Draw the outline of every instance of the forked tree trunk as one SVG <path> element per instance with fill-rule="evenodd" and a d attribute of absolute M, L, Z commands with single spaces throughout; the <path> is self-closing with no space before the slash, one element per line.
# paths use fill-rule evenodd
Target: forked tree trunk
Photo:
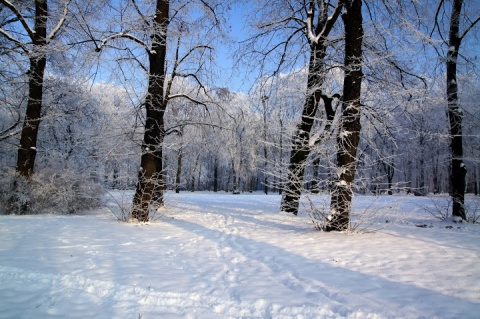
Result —
<path fill-rule="evenodd" d="M 292 137 L 292 146 L 286 182 L 280 210 L 298 215 L 299 202 L 303 188 L 303 182 L 307 159 L 310 153 L 310 147 L 309 143 L 310 135 L 321 98 L 321 87 L 324 81 L 325 73 L 325 67 L 324 63 L 326 47 L 323 41 L 311 46 L 311 53 L 308 72 L 307 93 L 303 108 L 301 121 L 297 126 L 297 128 Z"/>
<path fill-rule="evenodd" d="M 466 167 L 463 161 L 462 112 L 458 104 L 457 66 L 457 62 L 460 45 L 462 39 L 459 34 L 460 16 L 463 0 L 454 0 L 451 14 L 449 38 L 449 49 L 447 54 L 446 69 L 448 109 L 448 113 L 450 128 L 451 150 L 451 170 L 450 172 L 452 204 L 452 214 L 453 218 L 457 218 L 466 219 L 464 201 Z"/>
<path fill-rule="evenodd" d="M 18 149 L 16 172 L 22 176 L 30 178 L 34 171 L 35 162 L 37 150 L 37 139 L 39 127 L 41 120 L 41 114 L 43 90 L 44 74 L 46 63 L 45 47 L 47 44 L 47 24 L 48 12 L 47 1 L 36 0 L 35 3 L 35 32 L 33 36 L 33 42 L 34 48 L 30 56 L 29 83 L 29 93 L 26 112 L 21 133 L 20 142 Z"/>
<path fill-rule="evenodd" d="M 337 175 L 332 189 L 331 200 L 331 214 L 328 219 L 328 222 L 325 228 L 326 231 L 342 231 L 348 228 L 350 220 L 350 215 L 353 191 L 352 189 L 356 168 L 356 160 L 357 148 L 359 143 L 361 126 L 360 122 L 361 112 L 361 105 L 360 101 L 362 76 L 362 47 L 363 37 L 362 0 L 345 1 L 346 12 L 342 14 L 345 28 L 345 70 L 342 106 L 342 115 L 340 127 L 337 139 Z"/>
<path fill-rule="evenodd" d="M 166 50 L 166 37 L 169 20 L 169 0 L 158 0 L 156 4 L 156 12 L 153 19 L 153 26 L 154 32 L 152 36 L 152 47 L 148 54 L 150 66 L 149 71 L 149 75 L 148 90 L 145 102 L 146 114 L 146 120 L 144 136 L 142 147 L 141 166 L 140 170 L 132 207 L 131 217 L 140 221 L 145 222 L 149 220 L 149 207 L 151 203 L 158 178 L 159 171 L 158 162 L 162 160 L 162 146 L 165 134 L 164 125 L 164 114 L 166 106 L 166 101 L 164 97 L 165 64 Z M 163 198 L 163 189 L 160 187 L 159 191 Z"/>
<path fill-rule="evenodd" d="M 285 186 L 285 192 L 283 196 L 280 209 L 289 213 L 298 214 L 299 203 L 303 186 L 305 168 L 307 159 L 310 153 L 310 135 L 313 125 L 322 93 L 322 86 L 326 75 L 325 64 L 326 50 L 329 45 L 327 39 L 343 7 L 343 1 L 339 1 L 331 16 L 327 15 L 331 7 L 330 2 L 324 1 L 309 1 L 307 11 L 307 25 L 305 30 L 310 46 L 310 54 L 306 96 L 303 107 L 301 120 L 292 136 L 292 145 Z M 315 18 L 315 8 L 319 8 L 318 16 Z"/>

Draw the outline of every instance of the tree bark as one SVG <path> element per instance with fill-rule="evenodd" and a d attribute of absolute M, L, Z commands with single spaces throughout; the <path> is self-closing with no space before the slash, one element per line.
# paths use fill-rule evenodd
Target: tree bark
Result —
<path fill-rule="evenodd" d="M 447 96 L 448 104 L 448 113 L 450 129 L 451 153 L 451 168 L 450 172 L 452 204 L 452 214 L 453 218 L 457 218 L 466 219 L 464 201 L 466 167 L 463 161 L 463 150 L 462 121 L 463 115 L 461 109 L 458 104 L 457 64 L 458 54 L 460 45 L 462 39 L 459 34 L 460 16 L 463 0 L 454 0 L 451 15 L 449 37 L 449 46 L 446 63 Z"/>
<path fill-rule="evenodd" d="M 348 229 L 350 218 L 351 205 L 353 193 L 352 187 L 356 170 L 356 159 L 357 149 L 359 142 L 361 125 L 360 121 L 361 115 L 361 106 L 360 99 L 361 95 L 362 69 L 362 49 L 363 35 L 362 0 L 354 0 L 350 1 L 345 1 L 346 12 L 342 14 L 345 30 L 345 71 L 342 104 L 342 115 L 340 127 L 337 138 L 337 175 L 332 189 L 331 200 L 331 213 L 328 217 L 328 222 L 325 228 L 326 231 L 342 231 Z"/>
<path fill-rule="evenodd" d="M 324 81 L 325 73 L 324 59 L 326 54 L 326 44 L 321 40 L 320 42 L 311 46 L 308 74 L 307 91 L 307 96 L 304 103 L 301 121 L 297 126 L 297 128 L 292 137 L 292 149 L 291 151 L 284 196 L 282 197 L 281 210 L 296 215 L 298 214 L 299 201 L 303 187 L 303 179 L 306 166 L 306 161 L 310 153 L 310 147 L 309 143 L 310 133 L 314 123 L 315 114 L 317 113 L 318 107 L 321 97 L 321 87 Z"/>
<path fill-rule="evenodd" d="M 156 176 L 160 173 L 158 162 L 162 160 L 162 146 L 165 134 L 164 125 L 164 114 L 166 106 L 166 101 L 164 97 L 165 66 L 166 48 L 166 37 L 169 20 L 169 0 L 158 0 L 156 4 L 156 12 L 153 19 L 153 26 L 152 45 L 148 55 L 150 67 L 149 74 L 148 90 L 145 102 L 146 114 L 146 120 L 144 136 L 142 147 L 141 166 L 138 176 L 138 180 L 134 197 L 131 217 L 140 221 L 145 222 L 149 220 L 149 209 L 156 183 L 161 176 Z M 163 198 L 163 190 L 161 187 L 159 190 Z"/>
<path fill-rule="evenodd" d="M 177 159 L 177 164 L 176 181 L 175 192 L 178 193 L 180 192 L 180 184 L 181 178 L 182 164 L 183 152 L 181 147 L 178 152 Z"/>
<path fill-rule="evenodd" d="M 36 147 L 38 132 L 41 120 L 41 114 L 43 91 L 44 73 L 46 65 L 46 59 L 45 48 L 47 44 L 47 30 L 48 8 L 46 0 L 42 1 L 38 0 L 35 3 L 35 32 L 33 36 L 33 49 L 30 53 L 29 86 L 29 93 L 25 118 L 23 124 L 17 158 L 16 172 L 22 176 L 30 178 L 34 171 L 35 162 L 37 151 Z"/>
<path fill-rule="evenodd" d="M 218 191 L 218 160 L 216 157 L 214 160 L 214 176 L 213 191 L 216 192 Z"/>
<path fill-rule="evenodd" d="M 297 215 L 303 184 L 305 168 L 307 159 L 310 153 L 310 134 L 314 123 L 315 117 L 322 94 L 322 87 L 325 77 L 325 60 L 328 43 L 327 38 L 335 23 L 343 7 L 343 1 L 338 1 L 336 6 L 332 15 L 328 17 L 328 11 L 331 6 L 329 2 L 323 1 L 309 1 L 307 12 L 307 24 L 305 30 L 310 48 L 310 56 L 308 69 L 307 92 L 303 107 L 301 120 L 296 129 L 292 137 L 292 145 L 285 186 L 285 192 L 283 196 L 280 209 L 287 212 Z M 315 9 L 318 4 L 319 12 L 315 22 Z"/>

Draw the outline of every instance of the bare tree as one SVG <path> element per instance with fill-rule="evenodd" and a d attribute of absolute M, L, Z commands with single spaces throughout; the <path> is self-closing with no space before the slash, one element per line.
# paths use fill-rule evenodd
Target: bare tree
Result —
<path fill-rule="evenodd" d="M 284 194 L 282 199 L 281 210 L 297 214 L 299 201 L 303 187 L 303 177 L 305 170 L 305 164 L 310 152 L 310 135 L 321 98 L 323 84 L 327 69 L 326 64 L 327 48 L 333 43 L 329 36 L 341 12 L 343 5 L 343 1 L 338 1 L 336 5 L 331 4 L 330 1 L 309 1 L 304 4 L 281 3 L 289 13 L 281 16 L 276 20 L 261 23 L 259 27 L 262 32 L 252 40 L 259 42 L 263 36 L 284 32 L 285 37 L 271 48 L 265 50 L 265 56 L 277 50 L 281 50 L 278 71 L 287 58 L 287 52 L 296 40 L 309 47 L 308 77 L 305 97 L 300 122 L 292 136 L 292 145 Z M 304 34 L 303 42 L 297 38 Z"/>
<path fill-rule="evenodd" d="M 145 2 L 146 9 L 138 4 L 136 0 L 131 0 L 126 3 L 133 14 L 137 14 L 139 19 L 129 26 L 119 26 L 127 31 L 115 32 L 97 41 L 97 52 L 110 45 L 115 46 L 115 41 L 124 40 L 137 45 L 147 53 L 147 66 L 140 62 L 141 58 L 127 46 L 122 47 L 130 54 L 127 58 L 139 63 L 146 72 L 148 79 L 147 91 L 143 105 L 145 109 L 145 117 L 140 168 L 131 213 L 131 217 L 139 221 L 149 221 L 149 209 L 153 199 L 159 206 L 163 205 L 164 178 L 163 173 L 163 144 L 167 132 L 165 124 L 165 114 L 169 101 L 176 99 L 185 99 L 194 103 L 205 106 L 204 102 L 197 99 L 196 96 L 200 90 L 207 95 L 206 87 L 202 84 L 199 73 L 210 56 L 211 46 L 203 44 L 194 45 L 182 49 L 182 38 L 188 31 L 188 27 L 181 17 L 181 10 L 187 10 L 185 6 L 195 4 L 194 1 L 180 4 L 173 9 L 169 0 L 158 0 L 152 3 L 154 6 L 150 14 L 146 14 L 141 10 L 148 10 L 149 3 Z M 197 92 L 191 94 L 183 92 L 175 93 L 174 86 L 176 78 L 190 79 L 198 86 Z M 205 15 L 212 15 L 215 27 L 217 22 L 215 11 L 216 7 L 204 1 L 199 1 L 199 5 L 205 8 Z M 189 59 L 197 55 L 196 66 L 188 65 L 182 71 L 181 66 L 188 63 Z M 174 52 L 169 68 L 167 61 L 168 52 Z M 174 43 L 173 51 L 168 51 L 167 45 Z"/>
<path fill-rule="evenodd" d="M 48 28 L 50 13 L 47 0 L 35 0 L 33 16 L 31 13 L 30 4 L 19 1 L 15 1 L 1 0 L 0 3 L 11 13 L 12 17 L 0 27 L 0 35 L 5 39 L 10 42 L 27 56 L 29 64 L 28 77 L 28 98 L 26 111 L 21 133 L 16 169 L 17 173 L 28 178 L 33 174 L 37 150 L 37 139 L 41 118 L 43 88 L 44 76 L 47 60 L 47 54 L 51 49 L 52 43 L 59 33 L 65 23 L 69 10 L 70 0 L 63 1 L 63 12 L 59 15 L 51 28 Z"/>
<path fill-rule="evenodd" d="M 345 11 L 342 15 L 345 29 L 345 60 L 344 64 L 345 70 L 342 104 L 342 111 L 341 122 L 337 138 L 337 159 L 336 178 L 332 189 L 331 200 L 331 213 L 328 217 L 328 223 L 325 228 L 328 231 L 339 231 L 347 229 L 350 221 L 350 214 L 353 190 L 352 188 L 356 170 L 356 163 L 357 149 L 360 137 L 361 100 L 362 66 L 363 23 L 362 14 L 362 0 L 354 0 L 350 1 L 345 1 Z"/>
<path fill-rule="evenodd" d="M 446 59 L 446 86 L 448 105 L 448 112 L 450 133 L 451 145 L 451 169 L 450 173 L 451 187 L 451 194 L 453 202 L 452 207 L 452 215 L 454 219 L 462 220 L 466 219 L 464 203 L 465 186 L 466 186 L 465 178 L 467 170 L 466 166 L 463 160 L 463 144 L 462 121 L 463 116 L 462 109 L 459 105 L 457 71 L 457 67 L 459 56 L 460 45 L 468 33 L 480 20 L 480 14 L 475 20 L 467 22 L 462 33 L 460 30 L 463 0 L 454 0 L 452 4 L 450 16 L 450 24 L 448 40 L 448 49 Z M 440 1 L 437 14 L 441 7 L 446 5 L 444 1 Z"/>

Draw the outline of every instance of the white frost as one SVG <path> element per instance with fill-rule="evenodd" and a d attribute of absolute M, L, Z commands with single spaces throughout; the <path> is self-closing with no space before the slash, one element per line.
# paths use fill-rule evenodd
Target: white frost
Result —
<path fill-rule="evenodd" d="M 452 219 L 454 222 L 459 223 L 457 222 L 461 222 L 464 220 L 459 216 L 453 216 Z"/>
<path fill-rule="evenodd" d="M 342 140 L 343 139 L 347 137 L 353 133 L 349 131 L 342 131 L 340 133 L 339 131 L 339 136 Z"/>

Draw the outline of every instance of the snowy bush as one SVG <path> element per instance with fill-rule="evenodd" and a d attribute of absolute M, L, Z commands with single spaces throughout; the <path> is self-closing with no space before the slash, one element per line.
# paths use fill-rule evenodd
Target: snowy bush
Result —
<path fill-rule="evenodd" d="M 76 175 L 70 171 L 60 171 L 44 170 L 38 173 L 34 174 L 30 182 L 19 176 L 15 176 L 13 172 L 3 169 L 0 177 L 1 183 L 1 191 L 0 200 L 1 210 L 3 214 L 33 214 L 52 213 L 71 214 L 94 208 L 99 207 L 101 203 L 102 188 L 85 177 Z"/>
<path fill-rule="evenodd" d="M 474 224 L 479 223 L 480 223 L 480 199 L 477 197 L 473 197 L 472 199 L 468 201 L 466 205 L 465 210 L 467 221 Z"/>
<path fill-rule="evenodd" d="M 424 210 L 429 213 L 438 220 L 443 221 L 447 220 L 450 214 L 452 203 L 452 202 L 451 198 L 432 198 L 431 201 L 432 205 L 424 207 Z"/>
<path fill-rule="evenodd" d="M 389 204 L 387 205 L 380 200 L 381 197 L 376 196 L 374 197 L 366 197 L 371 199 L 362 201 L 367 204 L 359 209 L 352 210 L 350 214 L 350 219 L 346 233 L 368 233 L 378 231 L 398 222 L 404 218 L 403 214 L 398 214 L 397 208 Z M 316 230 L 323 231 L 331 221 L 330 202 L 328 198 L 317 196 L 305 196 L 308 202 L 308 206 L 303 206 Z"/>

